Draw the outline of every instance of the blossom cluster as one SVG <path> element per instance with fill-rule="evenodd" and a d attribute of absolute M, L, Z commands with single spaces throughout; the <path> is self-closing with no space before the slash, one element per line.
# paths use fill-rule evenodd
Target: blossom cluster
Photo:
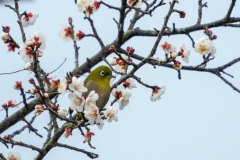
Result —
<path fill-rule="evenodd" d="M 62 23 L 60 28 L 58 32 L 58 36 L 65 42 L 70 42 L 68 41 L 72 40 L 72 37 L 75 41 L 79 41 L 82 40 L 84 38 L 84 34 L 81 30 L 77 31 L 72 30 L 71 27 L 64 23 Z"/>
<path fill-rule="evenodd" d="M 90 15 L 91 15 L 96 12 L 99 8 L 101 3 L 99 1 L 93 0 L 77 0 L 77 5 L 79 12 L 85 12 L 86 17 L 88 17 L 89 19 Z"/>

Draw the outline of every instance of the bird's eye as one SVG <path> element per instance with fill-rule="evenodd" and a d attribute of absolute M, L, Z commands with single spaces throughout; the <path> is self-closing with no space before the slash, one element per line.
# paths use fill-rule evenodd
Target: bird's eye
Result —
<path fill-rule="evenodd" d="M 100 75 L 103 76 L 105 76 L 105 72 L 104 71 L 100 71 Z"/>

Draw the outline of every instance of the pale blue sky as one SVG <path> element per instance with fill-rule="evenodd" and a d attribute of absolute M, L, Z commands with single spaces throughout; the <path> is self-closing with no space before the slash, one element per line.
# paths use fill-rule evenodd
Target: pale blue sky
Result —
<path fill-rule="evenodd" d="M 239 93 L 234 91 L 222 81 L 212 74 L 187 71 L 182 71 L 182 80 L 178 80 L 176 70 L 159 67 L 154 70 L 152 66 L 146 65 L 136 73 L 145 82 L 152 85 L 162 84 L 166 86 L 166 92 L 159 101 L 151 102 L 149 98 L 152 91 L 136 83 L 138 88 L 133 90 L 129 105 L 122 111 L 118 112 L 119 122 L 106 123 L 101 131 L 95 126 L 90 127 L 96 136 L 92 138 L 92 144 L 98 149 L 94 150 L 82 143 L 83 139 L 78 130 L 74 131 L 72 136 L 67 139 L 61 137 L 60 142 L 72 145 L 99 154 L 99 160 L 161 160 L 214 160 L 236 160 L 240 159 L 240 120 Z M 67 59 L 64 65 L 54 73 L 59 79 L 74 68 L 74 50 L 71 42 L 65 43 L 58 37 L 57 33 L 61 22 L 67 23 L 67 18 L 72 16 L 75 27 L 87 34 L 92 33 L 88 21 L 83 19 L 83 14 L 79 12 L 73 1 L 56 1 L 36 0 L 31 3 L 20 2 L 20 11 L 30 11 L 40 13 L 34 26 L 24 29 L 28 40 L 35 31 L 39 30 L 47 37 L 46 49 L 41 60 L 42 67 L 46 72 L 50 72 L 59 66 L 66 57 Z M 232 28 L 219 27 L 211 30 L 219 37 L 214 43 L 217 49 L 216 59 L 210 62 L 208 67 L 216 67 L 226 63 L 240 56 L 239 49 L 240 32 L 238 28 Z M 112 18 L 118 19 L 118 13 L 103 6 L 92 16 L 98 32 L 104 43 L 108 44 L 116 38 L 117 28 Z M 6 75 L 0 77 L 1 93 L 0 101 L 6 101 L 10 99 L 21 101 L 20 93 L 13 89 L 14 81 L 22 81 L 25 90 L 33 88 L 28 83 L 28 77 L 34 77 L 26 71 L 12 75 Z M 180 19 L 177 13 L 173 14 L 168 25 L 172 28 L 172 22 L 176 22 L 176 28 L 189 26 L 195 24 L 197 19 L 197 0 L 191 1 L 179 0 L 180 4 L 176 4 L 175 9 L 186 11 L 186 19 Z M 25 65 L 17 53 L 7 53 L 7 46 L 0 42 L 1 63 L 0 73 L 21 70 Z M 220 19 L 224 16 L 231 1 L 227 0 L 218 1 L 208 0 L 208 8 L 203 8 L 203 18 L 201 22 L 205 23 Z M 20 33 L 15 13 L 0 3 L 0 24 L 11 26 L 11 34 L 18 43 L 22 46 Z M 146 16 L 137 23 L 136 27 L 147 29 L 160 28 L 169 5 L 167 0 L 166 5 L 159 8 L 152 17 Z M 190 63 L 185 65 L 198 65 L 202 60 L 200 55 L 191 48 L 191 40 L 185 35 L 163 37 L 161 43 L 167 41 L 179 47 L 181 43 L 185 43 L 191 50 Z M 150 52 L 156 38 L 136 37 L 125 43 L 123 49 L 127 46 L 133 46 L 139 55 L 146 56 Z M 99 51 L 100 47 L 96 40 L 92 38 L 85 38 L 77 44 L 80 45 L 80 64 Z M 49 160 L 56 159 L 89 159 L 86 155 L 65 149 L 55 148 L 43 159 Z M 21 153 L 23 160 L 34 158 L 37 153 L 28 149 L 24 149 L 16 146 L 12 149 L 7 150 L 4 145 L 0 144 L 0 152 L 7 156 L 8 151 L 17 151 Z M 28 134 L 26 130 L 21 136 L 15 136 L 16 140 L 23 141 L 30 144 L 42 146 L 42 140 L 33 133 Z M 47 126 L 48 112 L 38 116 L 33 124 L 45 138 L 47 132 L 42 128 Z M 240 89 L 240 79 L 239 70 L 240 64 L 236 64 L 226 71 L 234 76 L 234 79 L 224 76 Z M 21 127 L 24 123 L 20 122 L 1 135 L 8 134 Z M 60 107 L 68 107 L 69 102 L 66 95 L 60 101 Z M 200 31 L 191 34 L 195 41 L 205 35 Z M 240 17 L 239 0 L 233 12 L 233 16 Z M 159 47 L 156 57 L 164 57 L 163 51 Z M 113 1 L 107 0 L 103 2 L 119 5 L 120 1 Z M 126 23 L 127 26 L 133 13 L 129 13 Z M 2 110 L 0 114 L 2 118 L 6 115 Z M 32 112 L 26 119 L 33 117 Z M 18 109 L 12 109 L 10 113 L 14 112 Z M 118 107 L 117 102 L 114 106 Z"/>

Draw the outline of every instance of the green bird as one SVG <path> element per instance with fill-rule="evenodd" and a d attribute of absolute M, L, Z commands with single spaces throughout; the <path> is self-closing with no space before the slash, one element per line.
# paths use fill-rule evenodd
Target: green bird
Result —
<path fill-rule="evenodd" d="M 84 82 L 84 86 L 88 89 L 88 91 L 83 93 L 83 97 L 87 97 L 89 93 L 93 90 L 99 95 L 99 99 L 96 102 L 96 106 L 101 110 L 104 108 L 108 101 L 110 96 L 111 91 L 110 82 L 111 78 L 116 78 L 116 77 L 112 75 L 112 72 L 110 68 L 106 66 L 100 66 L 96 68 L 87 76 L 87 77 Z"/>

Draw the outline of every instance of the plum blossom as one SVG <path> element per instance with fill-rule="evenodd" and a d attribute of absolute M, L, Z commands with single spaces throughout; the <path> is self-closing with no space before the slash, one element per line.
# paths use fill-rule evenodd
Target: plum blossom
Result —
<path fill-rule="evenodd" d="M 113 66 L 117 65 L 120 59 L 121 58 L 113 57 L 112 58 L 108 58 L 107 60 L 109 64 Z"/>
<path fill-rule="evenodd" d="M 86 134 L 85 133 L 83 143 L 90 142 L 91 142 L 91 137 L 96 135 L 92 132 L 91 132 L 88 130 Z"/>
<path fill-rule="evenodd" d="M 85 108 L 86 109 L 90 108 L 88 107 L 92 107 L 96 106 L 96 102 L 99 98 L 99 96 L 93 89 L 89 94 L 86 99 Z"/>
<path fill-rule="evenodd" d="M 24 28 L 25 26 L 25 28 L 29 26 L 29 25 L 33 25 L 36 21 L 36 19 L 39 15 L 40 14 L 29 12 L 25 12 L 27 13 L 23 15 L 25 16 L 22 17 L 22 24 Z"/>
<path fill-rule="evenodd" d="M 184 62 L 189 63 L 190 50 L 187 48 L 186 48 L 185 44 L 182 44 L 180 48 L 180 52 L 179 50 L 178 54 L 181 55 L 182 58 Z"/>
<path fill-rule="evenodd" d="M 77 0 L 77 5 L 79 12 L 83 12 L 86 11 L 86 10 L 88 7 L 93 1 L 94 0 Z"/>
<path fill-rule="evenodd" d="M 7 160 L 21 160 L 21 156 L 19 152 L 11 152 L 11 150 L 8 154 Z"/>
<path fill-rule="evenodd" d="M 117 122 L 118 121 L 118 117 L 117 114 L 118 110 L 115 108 L 111 106 L 109 106 L 105 112 L 104 110 L 104 114 L 107 119 L 108 122 L 112 122 L 112 120 L 115 120 Z"/>
<path fill-rule="evenodd" d="M 44 110 L 44 106 L 41 104 L 39 104 L 35 106 L 34 113 L 36 116 L 40 115 Z"/>
<path fill-rule="evenodd" d="M 88 108 L 88 110 L 84 110 L 84 114 L 87 119 L 88 119 L 90 124 L 92 125 L 95 123 L 93 122 L 99 123 L 101 120 L 100 113 L 99 115 L 99 110 L 97 106 L 92 107 Z"/>
<path fill-rule="evenodd" d="M 16 107 L 17 106 L 16 101 L 17 100 L 9 100 L 8 103 L 8 107 Z"/>
<path fill-rule="evenodd" d="M 115 69 L 115 71 L 124 73 L 127 67 L 127 65 L 124 61 L 120 60 L 119 61 L 117 65 L 116 65 L 114 69 Z"/>
<path fill-rule="evenodd" d="M 58 32 L 58 36 L 65 42 L 69 42 L 72 38 L 72 34 L 73 35 L 71 28 L 67 25 L 68 24 L 62 23 L 60 28 Z"/>
<path fill-rule="evenodd" d="M 166 42 L 160 46 L 162 47 L 162 48 L 166 54 L 170 54 L 170 52 L 172 52 L 176 50 L 176 47 L 174 45 L 170 44 L 167 42 Z"/>
<path fill-rule="evenodd" d="M 172 52 L 170 52 L 170 56 L 172 59 L 176 59 L 176 58 L 178 55 L 178 53 L 174 51 Z"/>
<path fill-rule="evenodd" d="M 104 120 L 101 119 L 99 123 L 96 123 L 97 126 L 101 131 L 104 125 Z"/>
<path fill-rule="evenodd" d="M 69 84 L 69 89 L 75 92 L 76 92 L 81 95 L 83 91 L 84 92 L 87 92 L 88 90 L 85 86 L 84 88 L 84 84 L 82 80 L 77 78 L 78 77 L 73 76 L 75 77 L 72 77 L 72 82 L 73 83 Z"/>
<path fill-rule="evenodd" d="M 60 83 L 58 85 L 58 91 L 60 94 L 61 92 L 63 96 L 66 92 L 67 90 L 68 85 L 67 82 L 67 81 L 65 77 L 63 77 L 60 81 Z"/>
<path fill-rule="evenodd" d="M 129 89 L 136 88 L 137 88 L 137 87 L 133 80 L 129 79 L 128 79 L 124 81 L 123 84 L 124 87 Z"/>
<path fill-rule="evenodd" d="M 125 89 L 123 85 L 119 85 L 119 86 L 116 87 L 118 88 L 113 88 L 112 93 L 114 97 L 115 95 L 115 99 L 116 97 L 119 103 L 119 109 L 122 110 L 123 110 L 123 109 L 127 104 L 128 106 L 129 100 L 129 99 L 131 96 L 131 92 L 129 92 Z"/>
<path fill-rule="evenodd" d="M 32 63 L 33 61 L 33 57 L 32 48 L 31 47 L 23 46 L 19 48 L 19 52 L 22 59 L 25 63 Z"/>
<path fill-rule="evenodd" d="M 127 4 L 130 6 L 132 6 L 134 3 L 135 5 L 134 6 L 134 7 L 139 8 L 141 8 L 142 4 L 142 0 L 127 0 Z M 136 1 L 138 2 L 135 2 Z M 135 3 L 136 3 L 136 4 L 135 4 Z"/>
<path fill-rule="evenodd" d="M 214 46 L 213 42 L 210 40 L 204 37 L 201 38 L 197 41 L 196 41 L 194 45 L 195 51 L 201 54 L 202 55 L 208 54 L 211 53 L 211 55 L 211 56 L 215 57 L 216 49 Z M 210 52 L 214 52 L 212 53 Z"/>
<path fill-rule="evenodd" d="M 61 117 L 65 117 L 67 114 L 67 110 L 64 108 L 59 108 L 57 112 L 57 114 Z"/>
<path fill-rule="evenodd" d="M 74 92 L 72 94 L 71 92 L 68 96 L 68 97 L 70 101 L 70 102 L 69 106 L 71 110 L 75 110 L 75 108 L 78 112 L 82 112 L 83 111 L 83 107 L 85 102 L 85 99 L 80 95 Z"/>
<path fill-rule="evenodd" d="M 46 47 L 46 43 L 45 45 L 46 40 L 45 36 L 39 31 L 38 31 L 32 35 L 32 39 L 34 40 L 36 46 L 40 47 L 38 48 L 44 50 Z"/>
<path fill-rule="evenodd" d="M 89 18 L 91 14 L 95 13 L 99 8 L 101 3 L 98 1 L 95 0 L 87 7 L 86 12 L 85 14 L 87 15 L 85 16 Z"/>
<path fill-rule="evenodd" d="M 151 101 L 155 101 L 161 99 L 161 96 L 165 93 L 166 89 L 166 87 L 164 86 L 158 85 L 158 87 L 154 89 L 153 90 L 151 95 L 150 98 Z"/>

